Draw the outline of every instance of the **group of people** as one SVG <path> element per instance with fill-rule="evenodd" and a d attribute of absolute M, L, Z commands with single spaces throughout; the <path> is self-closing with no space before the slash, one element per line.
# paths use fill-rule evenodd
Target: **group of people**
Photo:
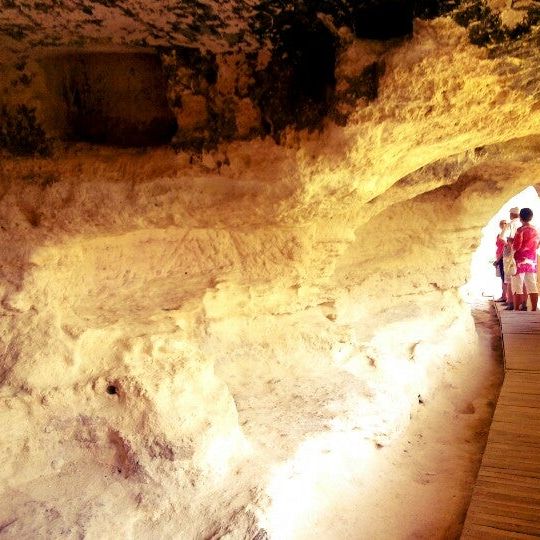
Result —
<path fill-rule="evenodd" d="M 510 221 L 502 220 L 499 224 L 501 230 L 496 239 L 496 259 L 494 263 L 502 281 L 502 296 L 496 301 L 506 303 L 505 309 L 527 311 L 527 298 L 530 297 L 532 311 L 536 311 L 538 303 L 537 268 L 537 251 L 540 240 L 538 231 L 531 224 L 533 213 L 531 208 L 510 208 Z"/>

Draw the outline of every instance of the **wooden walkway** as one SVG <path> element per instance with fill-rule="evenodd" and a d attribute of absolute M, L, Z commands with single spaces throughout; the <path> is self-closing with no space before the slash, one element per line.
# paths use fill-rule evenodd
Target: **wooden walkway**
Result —
<path fill-rule="evenodd" d="M 498 400 L 481 465 L 462 533 L 462 539 L 511 539 L 540 538 L 540 312 L 524 312 L 504 311 L 500 304 L 496 304 L 503 340 L 505 368 L 505 377 Z"/>

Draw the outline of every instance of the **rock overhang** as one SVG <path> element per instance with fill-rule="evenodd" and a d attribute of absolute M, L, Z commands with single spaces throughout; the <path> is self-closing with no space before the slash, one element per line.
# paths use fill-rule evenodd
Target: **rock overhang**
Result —
<path fill-rule="evenodd" d="M 412 36 L 415 18 L 431 18 L 447 15 L 466 28 L 472 43 L 492 46 L 491 53 L 497 57 L 527 55 L 536 45 L 540 12 L 533 2 L 522 8 L 526 16 L 512 28 L 504 26 L 497 10 L 482 0 L 452 2 L 387 0 L 274 3 L 260 2 L 165 2 L 158 6 L 147 2 L 129 0 L 90 2 L 67 0 L 51 3 L 20 3 L 4 0 L 0 24 L 0 41 L 4 46 L 0 66 L 4 71 L 0 102 L 5 127 L 0 136 L 0 145 L 20 154 L 47 153 L 50 141 L 66 138 L 50 118 L 59 102 L 51 103 L 47 94 L 81 92 L 73 76 L 54 81 L 53 93 L 39 63 L 56 50 L 58 57 L 86 58 L 94 54 L 94 63 L 107 64 L 113 53 L 130 55 L 142 51 L 155 55 L 165 75 L 166 91 L 156 101 L 166 101 L 176 122 L 179 128 L 174 137 L 157 136 L 155 144 L 169 140 L 176 149 L 196 151 L 215 149 L 220 143 L 270 136 L 279 143 L 288 129 L 320 130 L 328 120 L 344 126 L 353 111 L 378 98 L 380 78 L 385 74 L 385 55 Z M 343 59 L 352 41 L 363 41 L 378 51 L 355 72 L 342 77 Z M 153 135 L 139 138 L 143 147 Z M 164 120 L 167 112 L 162 110 L 156 117 Z M 85 111 L 76 110 L 73 116 L 82 117 Z M 96 137 L 81 138 L 93 143 Z M 97 116 L 108 116 L 100 109 Z M 124 117 L 119 123 L 129 123 Z"/>

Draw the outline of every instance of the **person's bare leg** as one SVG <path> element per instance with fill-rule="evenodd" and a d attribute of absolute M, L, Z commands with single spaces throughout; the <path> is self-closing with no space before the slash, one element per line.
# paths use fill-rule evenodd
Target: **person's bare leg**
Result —
<path fill-rule="evenodd" d="M 523 291 L 522 304 L 524 304 L 525 309 L 525 311 L 527 307 L 528 293 L 526 285 L 524 283 L 523 287 Z"/>
<path fill-rule="evenodd" d="M 507 290 L 507 300 L 505 310 L 512 310 L 514 307 L 514 299 L 511 282 L 506 284 Z"/>
<path fill-rule="evenodd" d="M 536 311 L 537 310 L 538 300 L 538 293 L 530 293 L 531 305 L 531 309 L 532 311 Z"/>
<path fill-rule="evenodd" d="M 520 294 L 514 293 L 514 310 L 520 310 L 521 303 L 523 302 L 523 294 Z"/>
<path fill-rule="evenodd" d="M 501 275 L 501 296 L 499 300 L 497 301 L 506 302 L 507 300 L 506 289 L 506 285 L 504 279 L 504 268 L 501 259 L 497 264 L 497 266 Z"/>

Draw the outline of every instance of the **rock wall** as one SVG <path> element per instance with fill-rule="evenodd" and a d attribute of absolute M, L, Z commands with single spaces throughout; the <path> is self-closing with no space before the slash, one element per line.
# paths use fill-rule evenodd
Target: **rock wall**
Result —
<path fill-rule="evenodd" d="M 333 30 L 330 21 L 318 16 L 336 50 L 319 65 L 302 48 L 286 69 L 263 47 L 254 55 L 185 50 L 186 43 L 145 56 L 132 50 L 123 68 L 115 50 L 113 71 L 140 90 L 160 57 L 168 84 L 144 111 L 126 104 L 134 124 L 171 121 L 160 99 L 167 100 L 179 127 L 171 147 L 126 149 L 69 142 L 65 110 L 58 105 L 67 81 L 88 83 L 103 112 L 105 91 L 95 92 L 101 83 L 115 81 L 94 50 L 47 64 L 42 53 L 25 52 L 28 62 L 5 61 L 1 138 L 5 152 L 0 163 L 1 318 L 0 415 L 2 420 L 0 530 L 6 537 L 251 538 L 331 538 L 332 529 L 346 539 L 399 531 L 399 525 L 367 520 L 348 506 L 352 500 L 371 515 L 387 451 L 399 445 L 412 419 L 441 391 L 456 396 L 439 417 L 448 429 L 478 430 L 489 419 L 490 403 L 484 392 L 454 391 L 464 373 L 482 373 L 482 360 L 470 311 L 458 295 L 482 227 L 509 197 L 537 180 L 540 169 L 538 48 L 529 48 L 534 32 L 516 45 L 501 42 L 490 50 L 471 44 L 468 32 L 449 18 L 415 21 L 413 34 L 412 23 L 392 30 L 391 41 L 366 41 L 360 22 L 351 31 Z M 470 477 L 453 479 L 461 501 L 443 523 L 414 523 L 405 533 L 434 537 L 450 529 L 456 534 L 475 470 L 469 463 Z M 318 72 L 319 87 L 305 86 L 295 66 L 306 63 Z M 482 437 L 458 442 L 470 463 L 478 459 Z M 299 90 L 284 110 L 279 109 L 290 86 Z M 257 75 L 260 90 L 273 81 L 276 93 L 256 95 Z M 314 39 L 316 26 L 306 29 L 304 43 Z M 339 530 L 328 515 L 343 515 Z M 91 10 L 111 9 L 105 1 Z"/>

